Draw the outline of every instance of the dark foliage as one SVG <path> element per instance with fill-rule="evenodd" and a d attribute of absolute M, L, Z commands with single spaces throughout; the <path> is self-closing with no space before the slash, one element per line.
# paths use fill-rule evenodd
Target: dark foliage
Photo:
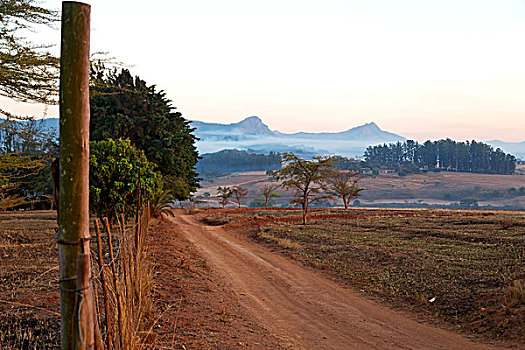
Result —
<path fill-rule="evenodd" d="M 400 142 L 367 147 L 364 155 L 368 164 L 386 165 L 399 168 L 401 166 L 404 172 L 417 172 L 420 167 L 428 170 L 439 169 L 439 170 L 496 174 L 513 174 L 516 167 L 516 158 L 512 155 L 504 153 L 500 148 L 495 150 L 489 145 L 474 141 L 458 142 L 447 139 L 432 142 L 427 140 L 423 145 L 411 140 L 402 143 Z M 415 165 L 416 169 L 410 170 L 410 165 Z"/>
<path fill-rule="evenodd" d="M 362 161 L 356 159 L 340 156 L 334 156 L 333 159 L 335 168 L 341 170 L 348 170 L 359 171 L 364 165 Z"/>
<path fill-rule="evenodd" d="M 272 171 L 280 169 L 281 165 L 280 161 L 281 159 L 280 154 L 271 151 L 268 155 L 260 154 L 237 150 L 224 150 L 214 153 L 204 154 L 197 165 L 197 170 L 199 173 L 214 172 L 231 172 L 254 171 Z"/>
<path fill-rule="evenodd" d="M 176 184 L 177 188 L 172 191 L 180 200 L 188 198 L 199 186 L 197 175 L 195 168 L 199 157 L 195 145 L 196 137 L 192 134 L 194 130 L 180 112 L 174 112 L 174 108 L 164 91 L 157 91 L 155 85 L 148 85 L 137 76 L 133 77 L 128 70 L 123 69 L 119 72 L 115 71 L 109 71 L 99 66 L 93 65 L 91 73 L 91 97 L 90 101 L 91 113 L 91 140 L 97 141 L 112 138 L 129 139 L 134 147 L 144 151 L 149 161 L 157 164 L 158 169 L 165 179 L 167 185 Z"/>

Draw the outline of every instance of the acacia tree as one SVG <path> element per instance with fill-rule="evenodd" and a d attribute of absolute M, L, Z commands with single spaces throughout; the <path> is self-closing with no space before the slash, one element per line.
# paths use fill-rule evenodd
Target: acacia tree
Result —
<path fill-rule="evenodd" d="M 233 196 L 238 204 L 239 209 L 240 208 L 242 203 L 242 199 L 248 195 L 248 189 L 244 187 L 239 186 L 235 186 L 231 191 Z"/>
<path fill-rule="evenodd" d="M 327 185 L 327 178 L 334 172 L 334 163 L 332 157 L 316 156 L 310 160 L 306 160 L 299 157 L 292 153 L 284 153 L 282 156 L 282 168 L 274 173 L 278 179 L 283 179 L 282 185 L 284 188 L 293 192 L 293 196 L 291 203 L 301 204 L 302 210 L 302 223 L 306 225 L 306 218 L 310 205 L 315 202 L 328 199 L 333 197 Z"/>
<path fill-rule="evenodd" d="M 49 26 L 59 19 L 57 12 L 38 6 L 35 0 L 1 0 L 0 5 L 0 95 L 17 100 L 22 101 L 49 103 L 56 103 L 59 59 L 48 52 L 49 45 L 40 45 L 30 42 L 19 34 L 25 31 L 34 30 L 36 26 L 44 25 Z"/>
<path fill-rule="evenodd" d="M 350 201 L 355 198 L 359 197 L 361 191 L 365 190 L 359 187 L 358 183 L 361 179 L 359 172 L 354 172 L 350 170 L 344 170 L 342 171 L 334 171 L 331 175 L 327 177 L 327 181 L 330 189 L 339 197 L 343 200 L 344 207 L 346 211 Z"/>
<path fill-rule="evenodd" d="M 222 187 L 220 185 L 217 189 L 217 197 L 219 198 L 219 202 L 224 210 L 225 206 L 228 202 L 233 193 L 230 187 L 226 186 Z"/>
<path fill-rule="evenodd" d="M 268 208 L 268 204 L 270 203 L 272 198 L 277 197 L 281 197 L 281 195 L 274 191 L 281 187 L 279 184 L 264 184 L 261 190 L 261 195 L 264 197 L 265 205 L 266 210 Z"/>
<path fill-rule="evenodd" d="M 38 6 L 34 0 L 2 0 L 0 4 L 0 95 L 19 101 L 30 102 L 56 103 L 58 75 L 58 59 L 45 50 L 50 46 L 34 44 L 20 35 L 25 31 L 34 31 L 37 26 L 44 25 L 49 26 L 58 19 L 58 13 Z M 4 209 L 22 204 L 24 201 L 21 195 L 17 192 L 19 187 L 26 182 L 27 177 L 34 176 L 42 167 L 44 162 L 28 152 L 26 148 L 20 149 L 20 133 L 31 131 L 27 124 L 23 126 L 19 118 L 0 107 L 0 138 L 0 206 Z"/>

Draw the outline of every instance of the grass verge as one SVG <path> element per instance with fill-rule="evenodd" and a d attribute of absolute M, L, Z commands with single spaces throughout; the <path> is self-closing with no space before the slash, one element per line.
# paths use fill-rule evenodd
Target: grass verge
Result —
<path fill-rule="evenodd" d="M 299 225 L 298 211 L 254 211 L 251 216 L 247 210 L 237 212 L 230 210 L 222 213 L 212 211 L 206 215 L 213 221 L 216 216 L 229 223 L 226 227 L 249 236 L 254 240 L 324 272 L 335 280 L 378 298 L 397 308 L 409 310 L 430 321 L 443 321 L 449 326 L 468 333 L 476 333 L 486 339 L 497 339 L 511 345 L 525 343 L 525 305 L 524 301 L 525 261 L 525 212 L 458 211 L 444 210 L 353 210 L 346 212 L 335 210 L 314 211 L 308 225 Z"/>

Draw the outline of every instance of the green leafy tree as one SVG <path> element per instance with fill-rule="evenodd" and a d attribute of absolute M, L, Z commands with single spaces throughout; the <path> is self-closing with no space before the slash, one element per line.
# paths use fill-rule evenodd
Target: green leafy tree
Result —
<path fill-rule="evenodd" d="M 420 159 L 421 165 L 426 167 L 428 169 L 435 169 L 437 162 L 437 153 L 435 144 L 432 141 L 428 140 L 416 151 L 418 154 L 418 159 Z"/>
<path fill-rule="evenodd" d="M 260 193 L 261 193 L 262 198 L 264 198 L 264 202 L 265 208 L 268 208 L 268 205 L 271 205 L 273 197 L 274 198 L 281 197 L 281 194 L 275 192 L 277 189 L 281 187 L 279 184 L 273 184 L 269 183 L 271 184 L 264 184 L 262 188 Z"/>
<path fill-rule="evenodd" d="M 364 189 L 359 187 L 358 183 L 361 178 L 359 172 L 354 172 L 350 170 L 343 170 L 341 171 L 334 171 L 327 177 L 327 181 L 331 190 L 339 197 L 343 200 L 345 210 L 347 210 L 349 204 L 351 200 L 357 198 Z"/>
<path fill-rule="evenodd" d="M 293 192 L 293 197 L 290 203 L 300 204 L 302 208 L 302 223 L 306 225 L 306 218 L 309 208 L 312 203 L 333 198 L 333 196 L 330 192 L 327 182 L 328 177 L 334 172 L 334 163 L 332 157 L 316 156 L 309 160 L 302 159 L 291 152 L 282 154 L 282 168 L 274 173 L 278 178 L 283 180 L 282 185 L 284 188 Z"/>
<path fill-rule="evenodd" d="M 25 31 L 35 31 L 36 27 L 43 25 L 49 26 L 59 19 L 56 12 L 44 8 L 37 5 L 37 1 L 31 0 L 1 0 L 0 5 L 0 95 L 21 101 L 40 102 L 46 103 L 55 102 L 57 93 L 58 69 L 59 60 L 48 52 L 49 45 L 41 45 L 32 43 L 20 35 Z"/>
<path fill-rule="evenodd" d="M 217 189 L 217 197 L 219 198 L 219 202 L 222 206 L 223 210 L 227 204 L 233 193 L 231 188 L 227 186 L 221 187 L 220 185 Z"/>
<path fill-rule="evenodd" d="M 432 170 L 439 166 L 439 170 L 498 174 L 511 174 L 515 172 L 516 166 L 516 158 L 512 155 L 504 153 L 500 148 L 494 150 L 490 145 L 475 141 L 457 142 L 450 139 L 444 139 L 436 141 L 427 141 L 422 145 L 410 140 L 403 143 L 394 143 L 367 147 L 365 154 L 367 166 L 380 166 L 384 165 L 398 169 L 400 173 L 406 174 L 419 172 L 419 167 L 425 167 Z"/>
<path fill-rule="evenodd" d="M 182 179 L 177 177 L 163 176 L 163 187 L 168 189 L 173 197 L 173 199 L 181 201 L 187 199 L 191 197 L 191 189 L 189 185 Z"/>
<path fill-rule="evenodd" d="M 194 130 L 186 119 L 173 107 L 163 91 L 157 91 L 155 85 L 148 85 L 138 77 L 133 77 L 128 70 L 123 69 L 119 72 L 106 70 L 97 65 L 93 65 L 91 75 L 91 95 L 90 99 L 91 115 L 91 140 L 97 140 L 114 139 L 121 138 L 130 140 L 133 146 L 143 151 L 149 161 L 156 164 L 165 181 L 167 187 L 178 200 L 186 199 L 200 186 L 195 167 L 199 158 L 195 145 L 196 137 L 192 134 Z"/>
<path fill-rule="evenodd" d="M 248 194 L 248 189 L 244 187 L 240 186 L 235 186 L 231 191 L 233 196 L 238 204 L 239 209 L 240 208 L 242 203 L 243 198 L 245 198 Z"/>
<path fill-rule="evenodd" d="M 144 202 L 152 199 L 159 188 L 160 176 L 154 169 L 155 165 L 147 160 L 143 152 L 132 146 L 129 140 L 117 140 L 109 139 L 105 141 L 90 142 L 90 210 L 101 218 L 105 216 L 110 220 L 118 213 L 123 213 L 127 218 L 135 214 L 136 207 L 137 187 L 140 177 L 140 187 Z"/>

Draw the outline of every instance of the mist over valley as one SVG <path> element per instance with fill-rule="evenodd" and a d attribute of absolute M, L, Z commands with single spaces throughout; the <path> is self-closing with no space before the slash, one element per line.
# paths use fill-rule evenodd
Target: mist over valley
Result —
<path fill-rule="evenodd" d="M 196 129 L 194 133 L 199 139 L 196 144 L 200 154 L 212 153 L 227 149 L 234 149 L 250 151 L 255 153 L 284 152 L 293 152 L 304 157 L 309 157 L 319 154 L 328 154 L 354 158 L 362 158 L 367 147 L 381 144 L 385 144 L 407 141 L 406 137 L 395 133 L 383 130 L 374 122 L 354 127 L 342 132 L 325 132 L 317 133 L 301 132 L 288 134 L 275 130 L 271 130 L 258 116 L 251 116 L 237 123 L 225 124 L 196 121 L 191 121 L 191 125 Z M 516 158 L 525 159 L 525 142 L 506 142 L 498 140 L 484 141 L 495 148 L 500 148 L 505 152 L 513 154 Z"/>

